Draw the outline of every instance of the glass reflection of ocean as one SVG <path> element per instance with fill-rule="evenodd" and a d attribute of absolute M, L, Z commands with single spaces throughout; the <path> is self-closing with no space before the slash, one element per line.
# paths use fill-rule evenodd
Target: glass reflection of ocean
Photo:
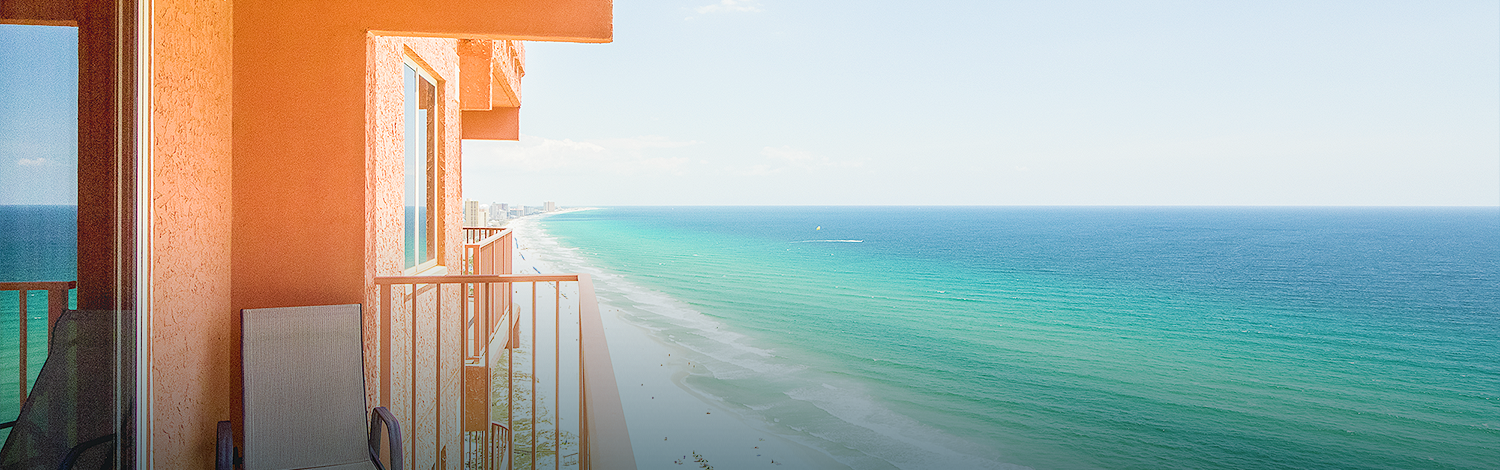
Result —
<path fill-rule="evenodd" d="M 0 205 L 0 282 L 49 281 L 76 281 L 76 206 L 16 206 Z M 18 292 L 0 292 L 0 422 L 13 420 L 19 412 L 18 373 Z M 31 292 L 28 298 L 28 373 L 33 382 L 46 359 L 47 337 L 47 297 L 45 292 Z M 9 431 L 0 431 L 1 438 Z"/>
<path fill-rule="evenodd" d="M 1500 461 L 1500 208 L 997 208 L 935 207 L 632 207 L 568 213 L 545 218 L 542 227 L 593 265 L 717 320 L 738 339 L 700 328 L 660 305 L 633 305 L 623 316 L 700 355 L 688 386 L 736 405 L 741 413 L 857 468 L 985 468 L 1007 463 L 1043 469 L 1494 468 Z M 600 291 L 602 302 L 631 307 L 640 293 Z"/>

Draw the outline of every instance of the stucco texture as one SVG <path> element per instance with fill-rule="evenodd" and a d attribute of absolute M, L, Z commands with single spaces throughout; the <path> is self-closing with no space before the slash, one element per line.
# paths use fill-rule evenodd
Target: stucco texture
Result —
<path fill-rule="evenodd" d="M 153 4 L 152 120 L 151 195 L 151 303 L 152 445 L 154 465 L 159 468 L 206 468 L 212 464 L 215 422 L 229 418 L 239 395 L 233 385 L 237 363 L 238 318 L 230 308 L 231 213 L 232 15 L 230 0 L 156 0 Z"/>
<path fill-rule="evenodd" d="M 403 64 L 413 62 L 438 80 L 438 149 L 442 184 L 440 204 L 438 269 L 424 274 L 457 273 L 462 270 L 461 112 L 459 104 L 459 74 L 458 39 L 368 36 L 369 57 L 367 74 L 368 120 L 366 197 L 368 225 L 374 229 L 367 232 L 366 272 L 365 321 L 367 402 L 372 405 L 386 403 L 403 425 L 403 429 L 418 448 L 413 468 L 432 467 L 440 450 L 446 447 L 447 459 L 455 463 L 460 456 L 459 409 L 462 371 L 460 290 L 455 286 L 444 287 L 440 294 L 429 286 L 418 291 L 414 330 L 409 286 L 395 286 L 392 310 L 392 398 L 379 397 L 383 374 L 379 367 L 380 298 L 373 276 L 403 275 L 403 200 L 404 163 Z M 416 390 L 413 396 L 412 333 L 416 334 Z M 438 359 L 443 365 L 440 381 L 435 372 Z"/>

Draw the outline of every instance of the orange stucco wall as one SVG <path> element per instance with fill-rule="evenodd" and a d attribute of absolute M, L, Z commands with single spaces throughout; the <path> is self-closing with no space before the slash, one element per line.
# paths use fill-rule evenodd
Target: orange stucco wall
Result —
<path fill-rule="evenodd" d="M 394 31 L 410 35 L 605 42 L 611 40 L 611 3 L 606 0 L 528 0 L 501 2 L 487 0 L 330 2 L 321 0 L 155 0 L 153 10 L 152 296 L 153 456 L 159 468 L 204 468 L 213 459 L 213 424 L 221 419 L 233 420 L 241 437 L 239 311 L 246 308 L 349 303 L 364 303 L 367 312 L 376 312 L 374 275 L 399 273 L 400 169 L 400 113 L 390 114 L 388 84 L 366 81 L 387 72 L 399 83 L 400 69 L 387 70 L 392 51 L 411 49 L 441 77 L 457 77 L 455 39 L 387 39 Z M 448 240 L 456 240 L 461 229 L 458 142 L 463 135 L 455 81 L 446 84 L 444 147 L 446 152 L 444 224 Z M 418 348 L 435 347 L 435 323 L 425 320 L 438 312 L 417 312 Z M 459 371 L 443 371 L 444 398 L 458 392 Z M 442 331 L 444 354 L 458 354 L 458 331 Z M 461 244 L 444 246 L 444 263 L 457 270 Z M 418 410 L 440 400 L 419 398 Z M 419 382 L 437 381 L 418 373 Z"/>
<path fill-rule="evenodd" d="M 598 0 L 527 0 L 500 2 L 486 0 L 329 2 L 320 0 L 245 1 L 234 2 L 233 227 L 233 299 L 234 309 L 360 302 L 370 272 L 366 269 L 367 213 L 364 189 L 367 182 L 365 76 L 367 47 L 366 38 L 370 31 L 406 32 L 411 34 L 606 42 L 612 38 L 611 3 Z"/>
<path fill-rule="evenodd" d="M 152 0 L 151 52 L 150 262 L 152 417 L 149 449 L 158 468 L 205 468 L 212 464 L 214 422 L 226 419 L 241 423 L 239 311 L 245 308 L 363 302 L 367 312 L 377 311 L 373 276 L 400 273 L 400 139 L 400 113 L 391 114 L 390 84 L 377 78 L 388 74 L 399 82 L 398 52 L 412 50 L 441 77 L 457 77 L 456 39 L 413 39 L 394 36 L 589 42 L 612 41 L 611 0 L 369 0 L 355 3 L 320 0 Z M 448 240 L 460 239 L 460 139 L 463 135 L 456 82 L 445 83 L 445 201 L 442 218 Z M 85 29 L 111 21 L 113 10 L 101 2 L 54 0 L 0 0 L 0 17 L 78 24 Z M 111 35 L 82 35 L 81 76 L 112 80 Z M 445 355 L 459 353 L 458 328 L 434 331 L 436 311 L 417 311 L 417 348 L 435 348 L 440 334 Z M 92 148 L 113 152 L 107 125 L 80 128 L 80 152 Z M 459 374 L 456 369 L 442 371 L 443 396 L 418 399 L 418 411 L 457 396 Z M 112 103 L 112 85 L 80 86 L 80 103 Z M 80 168 L 80 180 L 108 182 L 113 175 L 90 165 Z M 80 206 L 109 208 L 112 204 L 87 204 L 94 195 L 114 193 L 92 185 L 80 194 Z M 461 244 L 444 246 L 443 263 L 458 270 Z M 106 122 L 114 118 L 85 120 L 91 112 L 112 113 L 114 106 L 82 106 L 80 122 Z M 92 305 L 89 288 L 80 289 L 81 305 Z M 80 261 L 93 256 L 92 243 L 80 249 Z M 456 306 L 457 292 L 445 292 L 445 305 Z M 80 283 L 90 286 L 97 275 L 81 272 Z M 455 407 L 444 409 L 444 420 L 457 417 Z M 418 373 L 419 382 L 439 382 Z M 409 320 L 413 312 L 396 309 Z"/>
<path fill-rule="evenodd" d="M 429 35 L 516 37 L 532 39 L 607 42 L 612 38 L 611 2 L 596 0 L 528 0 L 497 2 L 488 0 L 329 2 L 320 0 L 246 1 L 234 2 L 233 147 L 233 303 L 234 309 L 361 302 L 373 267 L 367 265 L 370 224 L 366 187 L 374 176 L 368 171 L 366 75 L 369 31 L 398 31 Z"/>
<path fill-rule="evenodd" d="M 152 67 L 153 93 L 151 174 L 152 178 L 151 339 L 153 390 L 153 455 L 156 468 L 206 468 L 212 464 L 214 422 L 228 418 L 239 395 L 233 385 L 237 362 L 238 321 L 230 307 L 231 214 L 235 204 L 231 198 L 232 24 L 231 0 L 155 0 L 153 4 Z"/>
<path fill-rule="evenodd" d="M 364 330 L 367 345 L 379 344 L 379 299 L 373 276 L 403 275 L 403 193 L 404 161 L 403 66 L 408 59 L 435 77 L 439 90 L 439 148 L 443 183 L 439 233 L 441 241 L 437 272 L 458 272 L 462 269 L 461 156 L 461 132 L 458 39 L 368 36 L 369 59 L 367 63 L 367 172 L 365 192 L 368 223 L 366 260 L 368 279 L 363 302 L 367 309 Z M 395 288 L 396 299 L 393 303 L 393 395 L 390 407 L 419 448 L 413 468 L 429 468 L 437 455 L 428 449 L 449 448 L 449 459 L 455 459 L 460 446 L 457 428 L 461 358 L 458 323 L 460 297 L 457 288 L 419 294 L 415 328 L 407 287 Z M 374 406 L 383 400 L 377 395 L 381 382 L 380 360 L 376 348 L 366 347 L 366 402 Z M 419 352 L 416 371 L 419 388 L 416 394 L 416 420 L 401 410 L 411 410 L 411 337 L 415 333 Z M 441 351 L 443 362 L 441 399 L 438 390 L 432 352 Z M 439 337 L 435 295 L 443 295 L 442 348 L 437 348 Z M 437 401 L 444 402 L 440 443 L 438 434 Z"/>

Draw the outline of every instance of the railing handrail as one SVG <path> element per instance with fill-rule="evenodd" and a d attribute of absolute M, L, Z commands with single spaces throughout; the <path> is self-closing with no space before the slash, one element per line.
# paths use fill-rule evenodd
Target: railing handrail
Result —
<path fill-rule="evenodd" d="M 449 274 L 443 275 L 377 276 L 373 279 L 376 285 L 444 284 L 472 283 L 537 282 L 576 281 L 586 274 L 553 274 L 531 275 L 521 274 L 499 275 L 469 274 Z"/>
<path fill-rule="evenodd" d="M 381 347 L 392 344 L 391 319 L 392 287 L 400 285 L 420 285 L 450 285 L 475 286 L 475 293 L 483 290 L 476 286 L 517 283 L 578 282 L 579 346 L 580 468 L 588 470 L 635 470 L 635 462 L 597 302 L 590 276 L 586 274 L 448 274 L 444 275 L 376 276 L 373 280 L 381 292 Z M 381 400 L 388 403 L 394 390 L 389 376 L 381 378 Z M 381 366 L 383 375 L 388 374 L 393 364 L 389 352 L 382 352 Z M 510 334 L 511 326 L 487 331 L 485 341 L 491 341 L 499 334 Z M 470 329 L 479 317 L 477 313 L 473 318 L 464 318 Z M 488 326 L 491 322 L 486 314 L 486 320 L 478 323 Z M 411 297 L 412 306 L 415 310 L 415 297 Z M 415 381 L 411 389 L 416 393 Z"/>
<path fill-rule="evenodd" d="M 77 288 L 77 280 L 73 281 L 40 281 L 0 282 L 0 291 L 16 291 L 19 295 L 17 335 L 18 347 L 18 382 L 19 402 L 24 405 L 28 396 L 29 381 L 28 368 L 28 341 L 27 337 L 28 295 L 30 291 L 44 291 L 48 293 L 48 320 L 46 324 L 49 343 L 53 327 L 62 313 L 68 306 L 68 291 Z"/>
<path fill-rule="evenodd" d="M 463 227 L 465 245 L 482 245 L 494 242 L 494 237 L 503 237 L 510 234 L 511 229 L 507 227 Z M 480 234 L 478 239 L 475 239 L 474 233 Z M 488 235 L 483 234 L 488 233 Z"/>
<path fill-rule="evenodd" d="M 66 292 L 77 288 L 77 280 L 73 281 L 34 281 L 12 282 L 0 282 L 0 291 L 16 291 L 22 294 L 21 305 L 26 305 L 25 294 L 30 291 L 47 291 L 49 296 L 48 305 L 48 321 L 49 341 L 51 325 L 55 324 L 62 311 L 66 309 L 68 300 Z M 25 325 L 25 318 L 20 319 L 20 325 Z M 21 338 L 26 337 L 23 331 Z M 23 343 L 22 352 L 26 349 Z M 24 364 L 21 369 L 25 369 Z"/>
<path fill-rule="evenodd" d="M 494 233 L 474 242 L 466 242 L 465 246 L 481 246 L 497 242 L 500 239 L 510 234 L 510 229 L 506 228 L 502 228 L 501 231 Z"/>
<path fill-rule="evenodd" d="M 76 288 L 77 281 L 24 281 L 22 282 L 0 282 L 0 291 L 36 290 L 37 291 L 47 290 L 70 289 Z"/>

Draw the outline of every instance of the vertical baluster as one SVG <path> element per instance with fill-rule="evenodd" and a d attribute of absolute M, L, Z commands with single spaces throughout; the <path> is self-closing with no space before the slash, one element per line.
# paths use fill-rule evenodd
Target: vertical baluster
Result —
<path fill-rule="evenodd" d="M 388 409 L 392 406 L 392 381 L 391 360 L 393 344 L 391 340 L 391 284 L 380 284 L 380 336 L 379 350 L 381 355 L 380 359 L 381 381 L 381 392 L 380 403 Z"/>
<path fill-rule="evenodd" d="M 554 466 L 555 470 L 560 469 L 562 450 L 560 446 L 560 427 L 561 423 L 560 414 L 560 364 L 561 360 L 560 349 L 561 281 L 555 281 L 554 348 Z"/>
<path fill-rule="evenodd" d="M 435 283 L 434 288 L 435 307 L 434 326 L 435 337 L 434 346 L 434 371 L 435 381 L 434 403 L 435 407 L 434 416 L 435 435 L 434 454 L 440 457 L 447 455 L 443 452 L 441 428 L 444 417 L 442 413 L 442 405 L 443 399 L 441 386 L 443 365 L 441 352 L 442 348 L 442 298 L 441 293 L 442 283 Z M 439 467 L 446 470 L 446 465 Z"/>
<path fill-rule="evenodd" d="M 513 333 L 515 309 L 508 306 L 505 320 L 507 361 L 507 367 L 506 404 L 507 429 L 512 430 L 506 441 L 506 445 L 508 454 L 505 458 L 507 470 L 513 470 L 514 442 L 513 444 L 514 432 L 514 350 L 518 345 L 514 343 L 517 339 Z"/>
<path fill-rule="evenodd" d="M 393 406 L 392 387 L 393 378 L 392 365 L 392 351 L 393 345 L 391 337 L 392 310 L 391 306 L 392 300 L 392 289 L 390 284 L 380 284 L 380 303 L 379 307 L 380 335 L 378 347 L 379 355 L 379 365 L 381 377 L 381 392 L 378 402 L 389 410 Z M 393 445 L 396 443 L 387 441 L 387 445 Z"/>
<path fill-rule="evenodd" d="M 530 470 L 535 470 L 537 453 L 537 429 L 539 425 L 536 410 L 537 406 L 536 401 L 537 389 L 536 362 L 539 351 L 537 345 L 536 329 L 537 325 L 537 281 L 533 281 L 532 286 L 532 297 L 530 329 L 531 333 L 531 341 L 530 345 L 532 352 L 530 359 L 530 368 L 531 376 L 529 385 L 531 406 L 529 415 L 531 419 L 530 446 Z"/>
<path fill-rule="evenodd" d="M 22 288 L 19 292 L 18 331 L 18 341 L 19 345 L 18 364 L 19 379 L 18 384 L 20 405 L 24 405 L 27 399 L 28 389 L 28 349 L 27 304 L 29 291 Z"/>
<path fill-rule="evenodd" d="M 482 412 L 484 417 L 485 435 L 488 436 L 490 426 L 494 423 L 492 415 L 492 408 L 494 400 L 491 390 L 493 386 L 491 343 L 493 336 L 488 322 L 494 313 L 490 308 L 489 301 L 484 304 L 476 304 L 476 308 L 484 312 L 476 318 L 476 322 L 480 322 L 476 329 L 480 330 L 481 338 L 480 349 L 483 368 L 484 396 L 484 408 Z M 485 462 L 490 461 L 489 438 L 487 437 L 484 454 Z M 486 463 L 481 467 L 486 470 L 493 470 L 493 465 Z M 491 290 L 492 283 L 485 283 L 482 288 L 487 291 Z"/>
<path fill-rule="evenodd" d="M 417 313 L 417 284 L 413 283 L 410 287 L 410 326 L 409 330 L 411 343 L 410 360 L 410 395 L 412 427 L 411 449 L 412 459 L 412 468 L 416 468 L 417 455 L 417 429 L 418 425 L 417 418 L 417 350 L 418 352 L 416 323 Z"/>
<path fill-rule="evenodd" d="M 586 377 L 586 365 L 584 352 L 584 342 L 582 314 L 582 284 L 580 281 L 580 306 L 578 331 L 579 343 L 578 349 L 579 367 L 578 384 L 579 382 L 579 469 L 591 469 L 591 455 L 589 451 L 589 433 L 587 401 L 588 392 Z"/>
<path fill-rule="evenodd" d="M 461 356 L 459 364 L 459 421 L 458 419 L 460 465 L 466 468 L 469 461 L 468 442 L 468 430 L 469 412 L 468 408 L 469 380 L 468 362 L 476 351 L 476 346 L 472 339 L 473 335 L 473 319 L 470 314 L 470 303 L 475 300 L 470 290 L 470 284 L 460 282 L 460 324 L 461 342 L 460 346 Z M 473 312 L 477 315 L 477 309 Z"/>
<path fill-rule="evenodd" d="M 48 290 L 48 314 L 47 329 L 50 349 L 50 335 L 53 327 L 63 311 L 67 309 L 68 303 L 68 292 L 77 281 L 70 281 Z"/>

